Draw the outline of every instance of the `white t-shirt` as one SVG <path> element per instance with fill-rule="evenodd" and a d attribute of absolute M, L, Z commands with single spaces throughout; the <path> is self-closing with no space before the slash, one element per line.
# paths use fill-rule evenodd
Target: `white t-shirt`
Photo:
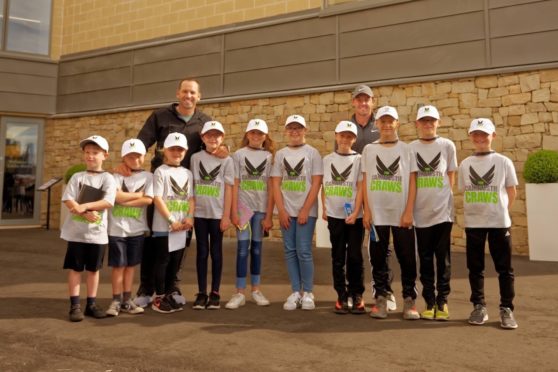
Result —
<path fill-rule="evenodd" d="M 411 165 L 411 172 L 417 172 L 417 191 L 414 209 L 414 218 L 415 226 L 420 228 L 427 227 L 446 222 L 452 222 L 454 213 L 453 198 L 453 194 L 450 186 L 448 172 L 457 171 L 457 165 L 456 151 L 454 143 L 448 139 L 439 137 L 435 140 L 426 143 L 416 140 L 410 143 L 416 161 Z"/>
<path fill-rule="evenodd" d="M 399 140 L 395 145 L 391 147 L 384 146 L 376 142 L 368 145 L 363 149 L 361 171 L 366 173 L 365 185 L 369 204 L 374 224 L 381 226 L 399 226 L 401 217 L 405 209 L 408 196 L 408 190 L 411 168 L 411 164 L 415 162 L 412 150 L 409 145 Z"/>
<path fill-rule="evenodd" d="M 95 223 L 91 223 L 83 217 L 69 213 L 61 229 L 61 238 L 67 241 L 97 244 L 108 244 L 107 226 L 108 224 L 107 214 L 108 210 L 98 211 L 102 218 Z M 71 200 L 76 200 L 83 185 L 91 186 L 100 189 L 104 190 L 104 195 L 102 200 L 106 201 L 110 204 L 114 206 L 116 190 L 116 184 L 112 175 L 108 172 L 98 173 L 84 172 L 75 173 L 71 178 L 62 197 L 62 201 Z"/>
<path fill-rule="evenodd" d="M 285 208 L 290 217 L 297 217 L 309 193 L 312 183 L 312 176 L 323 175 L 323 165 L 321 157 L 318 151 L 312 146 L 306 144 L 299 147 L 285 147 L 277 152 L 271 174 L 272 177 L 281 177 L 281 192 Z M 309 217 L 318 217 L 317 211 L 318 206 L 317 199 L 310 209 Z"/>
<path fill-rule="evenodd" d="M 345 219 L 348 215 L 344 207 L 346 203 L 350 203 L 352 210 L 355 211 L 355 202 L 357 191 L 357 184 L 362 180 L 361 165 L 361 155 L 357 153 L 347 154 L 339 154 L 334 152 L 327 155 L 323 158 L 323 164 L 324 174 L 322 186 L 325 194 L 325 204 L 327 216 L 341 219 Z M 362 207 L 358 216 L 362 218 Z"/>
<path fill-rule="evenodd" d="M 223 217 L 225 184 L 232 186 L 234 185 L 234 165 L 231 157 L 222 159 L 212 155 L 203 150 L 192 155 L 191 162 L 191 167 L 194 179 L 196 204 L 195 209 L 195 217 L 214 219 L 220 219 Z"/>
<path fill-rule="evenodd" d="M 149 229 L 147 222 L 146 215 L 147 206 L 141 207 L 134 207 L 124 206 L 116 203 L 111 210 L 108 216 L 108 232 L 109 236 L 126 237 L 140 236 Z M 143 171 L 131 174 L 128 178 L 118 174 L 113 175 L 117 186 L 117 190 L 128 192 L 143 192 L 145 196 L 153 198 L 153 176 L 151 172 Z"/>
<path fill-rule="evenodd" d="M 508 158 L 495 152 L 487 155 L 470 156 L 463 160 L 459 167 L 458 184 L 460 191 L 464 191 L 463 201 L 464 207 L 465 227 L 474 228 L 510 228 L 511 220 L 508 210 L 509 201 L 506 188 L 519 185 L 512 161 Z"/>
<path fill-rule="evenodd" d="M 182 221 L 189 214 L 191 214 L 189 201 L 193 196 L 193 178 L 191 172 L 182 166 L 174 167 L 163 164 L 154 171 L 153 178 L 153 196 L 161 198 L 165 203 L 168 210 L 177 221 Z M 153 219 L 152 232 L 168 233 L 169 229 L 168 221 L 159 212 L 156 207 Z"/>
<path fill-rule="evenodd" d="M 272 154 L 264 150 L 256 150 L 245 147 L 235 152 L 232 157 L 234 162 L 235 179 L 239 179 L 239 192 L 238 197 L 240 202 L 247 206 L 251 211 L 265 213 L 267 205 L 269 191 L 267 187 L 268 179 L 271 173 L 272 163 Z"/>

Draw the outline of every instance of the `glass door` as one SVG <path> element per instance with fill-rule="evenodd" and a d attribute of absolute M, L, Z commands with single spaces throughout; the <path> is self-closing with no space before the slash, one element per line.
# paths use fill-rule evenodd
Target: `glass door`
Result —
<path fill-rule="evenodd" d="M 36 189 L 42 182 L 43 126 L 43 120 L 38 119 L 3 117 L 0 122 L 0 175 L 2 208 L 0 214 L 0 225 L 38 225 L 40 221 L 40 194 Z"/>

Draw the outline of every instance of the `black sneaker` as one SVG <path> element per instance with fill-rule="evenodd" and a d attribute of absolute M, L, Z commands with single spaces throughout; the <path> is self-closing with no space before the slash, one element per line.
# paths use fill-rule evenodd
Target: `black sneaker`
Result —
<path fill-rule="evenodd" d="M 207 303 L 207 304 L 206 308 L 212 310 L 220 309 L 220 295 L 216 292 L 211 292 L 209 296 L 209 300 Z"/>
<path fill-rule="evenodd" d="M 348 298 L 347 294 L 342 294 L 344 295 L 339 296 L 337 301 L 336 302 L 334 312 L 338 314 L 347 314 L 349 311 Z"/>
<path fill-rule="evenodd" d="M 71 307 L 69 313 L 69 320 L 73 322 L 79 322 L 83 320 L 84 318 L 83 311 L 82 313 L 81 308 L 79 304 L 75 305 L 71 305 Z"/>
<path fill-rule="evenodd" d="M 106 316 L 106 312 L 99 307 L 98 307 L 96 303 L 92 303 L 94 304 L 88 305 L 86 306 L 85 310 L 84 315 L 87 316 L 93 317 L 97 319 L 105 318 Z"/>
<path fill-rule="evenodd" d="M 196 296 L 196 298 L 192 307 L 193 309 L 197 310 L 201 310 L 205 309 L 208 301 L 208 296 L 204 293 L 198 293 Z"/>
<path fill-rule="evenodd" d="M 173 312 L 180 311 L 184 310 L 183 309 L 182 305 L 177 302 L 174 298 L 173 294 L 167 294 L 164 299 L 170 306 L 171 307 Z"/>
<path fill-rule="evenodd" d="M 353 304 L 351 310 L 352 315 L 353 314 L 364 314 L 366 311 L 365 306 L 362 295 L 360 294 L 355 294 L 352 296 Z"/>
<path fill-rule="evenodd" d="M 152 305 L 151 306 L 152 310 L 153 310 L 160 313 L 165 313 L 165 314 L 174 312 L 173 308 L 172 307 L 168 301 L 166 296 L 156 296 L 153 301 Z"/>

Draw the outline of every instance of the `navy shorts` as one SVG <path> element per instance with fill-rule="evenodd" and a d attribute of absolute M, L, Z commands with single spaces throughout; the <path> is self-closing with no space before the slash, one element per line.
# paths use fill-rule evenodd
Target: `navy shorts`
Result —
<path fill-rule="evenodd" d="M 144 235 L 132 237 L 121 237 L 109 236 L 109 245 L 108 266 L 113 267 L 128 267 L 135 266 L 141 263 L 144 243 Z"/>
<path fill-rule="evenodd" d="M 79 242 L 73 242 L 69 241 L 68 244 L 63 267 L 65 269 L 70 269 L 78 272 L 87 271 L 94 272 L 98 271 L 102 268 L 103 258 L 104 260 L 105 245 Z"/>

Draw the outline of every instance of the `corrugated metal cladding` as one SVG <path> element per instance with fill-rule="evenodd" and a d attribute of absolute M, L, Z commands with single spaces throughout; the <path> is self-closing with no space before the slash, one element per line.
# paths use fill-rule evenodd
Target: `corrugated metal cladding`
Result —
<path fill-rule="evenodd" d="M 429 75 L 471 72 L 479 70 L 518 67 L 558 61 L 558 23 L 554 20 L 558 11 L 558 0 L 537 1 L 531 0 L 417 0 L 333 15 L 316 12 L 294 21 L 219 31 L 203 36 L 172 42 L 165 40 L 119 51 L 113 50 L 63 58 L 59 65 L 57 106 L 56 113 L 67 113 L 131 107 L 173 101 L 177 80 L 186 76 L 198 77 L 202 85 L 204 98 L 228 98 L 245 95 L 284 92 L 301 89 L 408 78 L 427 79 Z"/>

